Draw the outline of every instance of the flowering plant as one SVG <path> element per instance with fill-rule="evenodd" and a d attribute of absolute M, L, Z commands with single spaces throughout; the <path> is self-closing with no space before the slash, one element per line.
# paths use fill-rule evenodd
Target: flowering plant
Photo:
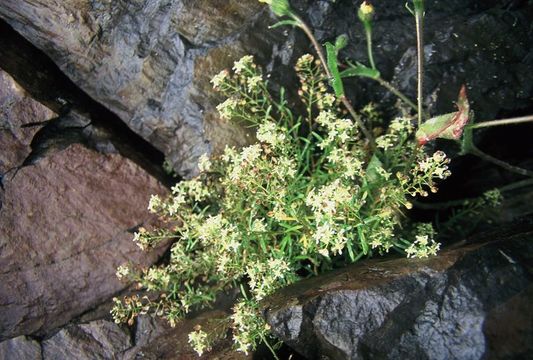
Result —
<path fill-rule="evenodd" d="M 254 348 L 256 340 L 265 338 L 267 329 L 258 312 L 259 302 L 277 289 L 295 281 L 300 277 L 314 274 L 373 254 L 406 249 L 409 256 L 425 257 L 435 254 L 438 248 L 430 225 L 418 226 L 415 243 L 400 231 L 406 227 L 403 212 L 411 207 L 410 198 L 437 191 L 436 180 L 449 176 L 446 156 L 441 151 L 428 155 L 415 144 L 412 118 L 407 116 L 393 120 L 385 133 L 376 139 L 376 150 L 371 152 L 352 119 L 345 117 L 339 107 L 340 102 L 327 88 L 325 77 L 313 56 L 306 54 L 297 61 L 296 71 L 300 79 L 299 93 L 305 114 L 296 114 L 288 107 L 285 99 L 275 100 L 261 71 L 249 55 L 234 63 L 233 73 L 225 70 L 212 79 L 213 86 L 228 99 L 217 107 L 222 119 L 243 121 L 257 128 L 257 143 L 241 149 L 227 148 L 220 156 L 209 159 L 203 155 L 199 164 L 201 173 L 197 178 L 179 183 L 172 188 L 172 195 L 165 199 L 152 195 L 148 209 L 166 219 L 169 229 L 139 230 L 133 239 L 145 250 L 168 238 L 177 238 L 167 265 L 136 272 L 122 266 L 117 275 L 130 277 L 146 289 L 161 292 L 156 302 L 148 298 L 116 300 L 113 314 L 116 320 L 128 322 L 137 315 L 153 310 L 164 316 L 173 324 L 190 311 L 211 304 L 218 293 L 242 283 L 243 300 L 236 305 L 230 322 L 234 330 L 234 339 L 238 349 L 244 351 Z M 189 337 L 199 353 L 209 347 L 209 337 L 199 329 Z"/>
<path fill-rule="evenodd" d="M 167 264 L 136 271 L 132 266 L 121 266 L 116 274 L 134 281 L 157 295 L 116 299 L 112 313 L 116 321 L 132 323 L 136 315 L 152 312 L 164 317 L 173 325 L 191 311 L 210 306 L 220 293 L 240 287 L 241 297 L 221 330 L 209 332 L 197 327 L 189 336 L 190 343 L 200 355 L 231 327 L 237 350 L 247 352 L 254 349 L 259 340 L 267 342 L 269 328 L 260 315 L 261 301 L 278 289 L 306 277 L 367 257 L 396 250 L 410 257 L 424 258 L 437 253 L 439 245 L 434 239 L 435 233 L 431 224 L 412 224 L 405 214 L 412 206 L 411 199 L 437 191 L 437 182 L 449 176 L 448 159 L 442 151 L 429 152 L 416 141 L 417 124 L 421 111 L 414 115 L 408 113 L 391 121 L 386 129 L 373 128 L 370 119 L 377 117 L 371 104 L 357 114 L 344 94 L 342 76 L 365 76 L 378 80 L 401 98 L 406 98 L 381 78 L 369 53 L 371 68 L 358 63 L 341 73 L 337 67 L 336 52 L 346 43 L 341 39 L 334 44 L 326 44 L 327 57 L 317 48 L 318 59 L 309 54 L 302 56 L 294 66 L 300 82 L 297 93 L 301 103 L 296 110 L 289 106 L 283 89 L 277 94 L 272 92 L 261 69 L 249 55 L 235 62 L 232 71 L 224 70 L 212 78 L 213 88 L 225 97 L 225 101 L 216 106 L 221 118 L 255 127 L 257 142 L 241 149 L 227 147 L 223 153 L 209 158 L 206 154 L 199 159 L 199 177 L 178 183 L 166 199 L 153 195 L 149 203 L 150 212 L 158 214 L 169 226 L 151 230 L 140 228 L 133 238 L 142 249 L 149 249 L 166 239 L 175 239 Z M 307 34 L 310 30 L 291 10 L 286 0 L 266 1 L 277 15 L 292 17 L 285 24 L 300 26 Z M 373 9 L 366 1 L 358 12 L 369 39 Z M 422 127 L 422 134 L 431 140 L 444 132 Z M 407 106 L 417 109 L 408 99 Z M 462 120 L 460 131 L 467 121 Z"/>

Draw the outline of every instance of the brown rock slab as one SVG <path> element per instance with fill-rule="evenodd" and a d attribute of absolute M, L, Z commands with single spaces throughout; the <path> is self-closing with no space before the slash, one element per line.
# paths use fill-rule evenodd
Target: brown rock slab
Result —
<path fill-rule="evenodd" d="M 57 116 L 53 111 L 31 98 L 14 80 L 11 76 L 0 69 L 0 175 L 22 164 L 25 159 L 31 152 L 31 142 L 36 132 L 42 127 L 42 123 Z"/>
<path fill-rule="evenodd" d="M 132 242 L 132 229 L 150 220 L 146 208 L 150 194 L 157 193 L 162 194 L 167 191 L 153 178 L 133 162 L 116 154 L 101 154 L 78 144 L 74 144 L 4 178 L 4 191 L 0 219 L 0 339 L 34 333 L 43 334 L 66 323 L 73 318 L 95 307 L 127 286 L 115 277 L 116 266 L 129 261 L 145 265 L 152 264 L 163 250 L 145 254 Z"/>
<path fill-rule="evenodd" d="M 213 327 L 217 320 L 225 318 L 228 314 L 219 310 L 211 310 L 203 313 L 192 319 L 186 319 L 180 322 L 173 329 L 164 319 L 147 316 L 142 316 L 137 319 L 135 338 L 136 345 L 124 353 L 123 360 L 138 360 L 136 359 L 155 360 L 161 359 L 170 360 L 194 360 L 198 359 L 239 360 L 250 360 L 254 357 L 252 353 L 246 354 L 232 350 L 232 344 L 231 335 L 221 339 L 214 346 L 212 351 L 204 353 L 200 358 L 188 343 L 188 335 L 196 326 L 200 326 L 206 331 Z"/>

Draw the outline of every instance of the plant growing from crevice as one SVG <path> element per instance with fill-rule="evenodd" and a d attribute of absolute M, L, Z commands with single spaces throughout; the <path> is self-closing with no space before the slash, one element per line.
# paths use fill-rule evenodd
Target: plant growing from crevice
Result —
<path fill-rule="evenodd" d="M 370 67 L 350 62 L 342 72 L 336 55 L 347 43 L 345 36 L 326 44 L 324 50 L 303 20 L 293 12 L 286 0 L 265 1 L 276 15 L 289 17 L 273 26 L 291 25 L 302 29 L 310 39 L 318 58 L 307 53 L 296 62 L 295 70 L 300 82 L 297 93 L 303 108 L 301 113 L 290 107 L 283 89 L 277 94 L 272 92 L 264 74 L 251 55 L 235 61 L 232 71 L 224 70 L 212 78 L 213 87 L 226 99 L 216 107 L 222 119 L 248 125 L 256 129 L 257 143 L 240 149 L 227 147 L 223 153 L 209 159 L 205 154 L 199 161 L 200 176 L 174 185 L 170 197 L 151 196 L 148 210 L 158 216 L 167 226 L 153 229 L 139 228 L 133 240 L 143 249 L 150 249 L 166 239 L 174 239 L 167 264 L 139 270 L 133 264 L 121 266 L 116 274 L 154 293 L 153 297 L 129 297 L 114 300 L 113 316 L 116 322 L 132 323 L 138 314 L 155 313 L 167 319 L 173 325 L 193 311 L 211 306 L 219 295 L 232 289 L 240 289 L 241 296 L 227 320 L 215 332 L 197 327 L 189 336 L 190 343 L 199 354 L 209 350 L 219 336 L 231 327 L 236 349 L 245 352 L 252 351 L 260 340 L 275 352 L 269 341 L 269 327 L 261 316 L 262 301 L 276 290 L 303 278 L 354 262 L 362 258 L 394 251 L 420 258 L 435 255 L 439 248 L 432 224 L 415 224 L 406 215 L 416 197 L 425 197 L 438 190 L 438 182 L 449 176 L 448 159 L 442 151 L 431 152 L 422 145 L 439 137 L 460 139 L 463 133 L 470 134 L 474 127 L 465 127 L 471 115 L 465 93 L 459 97 L 457 112 L 423 122 L 421 102 L 417 107 L 397 90 L 391 90 L 418 113 L 393 119 L 379 137 L 367 119 L 376 116 L 368 112 L 356 112 L 344 92 L 343 78 L 351 76 L 368 77 L 393 87 L 379 76 L 372 54 L 371 34 L 372 6 L 365 2 L 359 11 L 367 36 Z"/>

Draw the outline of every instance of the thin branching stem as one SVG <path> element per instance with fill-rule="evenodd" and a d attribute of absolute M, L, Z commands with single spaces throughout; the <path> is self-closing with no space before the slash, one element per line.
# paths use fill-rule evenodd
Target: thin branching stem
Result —
<path fill-rule="evenodd" d="M 488 162 L 492 163 L 505 169 L 511 172 L 525 176 L 533 177 L 533 171 L 528 170 L 523 168 L 512 165 L 506 162 L 496 158 L 480 150 L 474 146 L 469 152 L 473 155 L 477 156 L 482 159 Z"/>
<path fill-rule="evenodd" d="M 422 9 L 415 7 L 415 20 L 416 24 L 417 44 L 417 75 L 418 79 L 417 84 L 417 90 L 418 112 L 418 126 L 422 125 L 423 119 L 423 90 L 424 60 L 424 55 L 423 32 L 423 25 L 424 11 L 422 5 Z"/>
<path fill-rule="evenodd" d="M 327 61 L 322 48 L 316 39 L 312 31 L 303 20 L 299 16 L 295 14 L 291 14 L 294 20 L 298 21 L 299 26 L 304 32 L 311 42 L 318 56 L 324 70 L 328 78 L 328 79 L 332 79 L 332 75 L 327 65 Z M 367 139 L 374 150 L 375 144 L 374 138 L 370 131 L 366 127 L 360 117 L 358 116 L 350 102 L 344 95 L 340 99 L 344 106 L 350 114 Z"/>
<path fill-rule="evenodd" d="M 529 122 L 533 122 L 533 115 L 529 115 L 529 116 L 520 117 L 505 119 L 498 120 L 486 121 L 480 123 L 469 125 L 468 127 L 472 129 L 488 127 L 504 125 L 508 125 L 519 124 Z"/>
<path fill-rule="evenodd" d="M 376 78 L 373 78 L 378 82 L 384 87 L 403 101 L 410 107 L 414 110 L 418 112 L 418 108 L 416 104 L 414 103 L 409 99 L 402 93 L 389 82 L 380 77 Z"/>

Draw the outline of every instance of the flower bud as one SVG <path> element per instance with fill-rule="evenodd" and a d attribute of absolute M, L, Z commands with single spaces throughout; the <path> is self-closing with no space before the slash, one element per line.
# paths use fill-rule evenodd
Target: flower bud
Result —
<path fill-rule="evenodd" d="M 372 19 L 375 12 L 374 8 L 369 2 L 365 1 L 361 4 L 361 5 L 358 11 L 358 16 L 360 20 L 364 23 L 370 23 Z"/>
<path fill-rule="evenodd" d="M 290 15 L 290 6 L 288 0 L 259 0 L 259 2 L 261 2 L 266 3 L 270 5 L 271 9 L 276 15 L 280 17 L 283 16 Z"/>

